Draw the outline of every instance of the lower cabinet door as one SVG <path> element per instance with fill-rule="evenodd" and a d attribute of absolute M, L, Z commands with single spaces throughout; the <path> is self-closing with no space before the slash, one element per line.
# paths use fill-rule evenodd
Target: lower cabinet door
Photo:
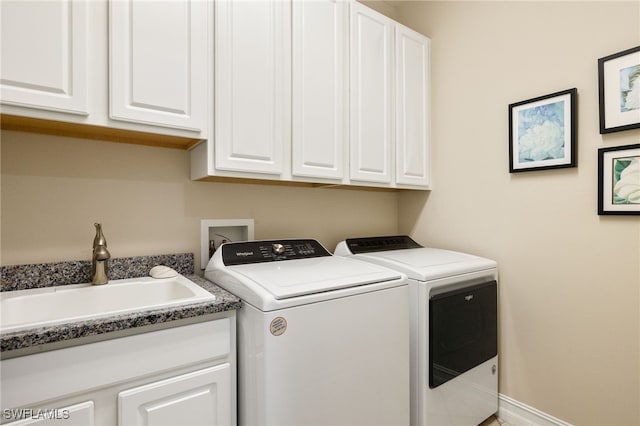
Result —
<path fill-rule="evenodd" d="M 208 368 L 166 379 L 120 392 L 118 396 L 118 422 L 119 426 L 140 425 L 225 425 L 231 424 L 231 367 L 229 362 L 218 366 Z"/>

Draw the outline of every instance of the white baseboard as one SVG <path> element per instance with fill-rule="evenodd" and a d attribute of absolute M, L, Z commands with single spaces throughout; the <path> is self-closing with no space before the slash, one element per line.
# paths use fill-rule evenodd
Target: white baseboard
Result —
<path fill-rule="evenodd" d="M 498 418 L 508 424 L 514 426 L 572 426 L 571 424 L 545 413 L 537 409 L 515 400 L 503 394 L 499 394 L 498 413 Z"/>

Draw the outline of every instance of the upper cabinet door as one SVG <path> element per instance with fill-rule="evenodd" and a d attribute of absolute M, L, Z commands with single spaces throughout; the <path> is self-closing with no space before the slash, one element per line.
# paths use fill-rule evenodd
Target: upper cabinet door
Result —
<path fill-rule="evenodd" d="M 396 183 L 426 187 L 430 186 L 430 104 L 429 100 L 430 82 L 430 39 L 400 24 L 396 24 L 396 48 L 395 52 L 396 68 Z"/>
<path fill-rule="evenodd" d="M 13 1 L 3 0 L 0 4 L 1 26 L 1 48 L 2 56 L 0 77 L 1 99 L 2 103 L 84 115 L 88 114 L 87 85 L 87 4 L 82 0 Z"/>
<path fill-rule="evenodd" d="M 350 51 L 351 112 L 350 145 L 350 177 L 354 180 L 387 183 L 392 181 L 393 101 L 392 85 L 393 79 L 393 21 L 375 11 L 355 2 L 351 2 Z"/>
<path fill-rule="evenodd" d="M 212 11 L 208 2 L 197 0 L 173 0 L 155 1 L 115 0 L 110 2 L 109 36 L 110 42 L 110 115 L 112 119 L 136 122 L 197 131 L 205 129 L 207 110 L 207 91 L 210 86 L 207 79 L 208 56 L 211 49 L 208 42 Z"/>
<path fill-rule="evenodd" d="M 277 0 L 258 1 L 215 1 L 215 93 L 214 97 L 215 169 L 252 173 L 283 174 L 285 147 L 290 146 L 291 130 L 291 2 Z"/>
<path fill-rule="evenodd" d="M 292 172 L 294 176 L 301 176 L 339 179 L 343 178 L 347 125 L 348 31 L 348 3 L 340 0 L 314 0 L 310 1 L 294 1 L 292 6 L 293 52 L 292 94 L 293 98 L 292 117 Z"/>

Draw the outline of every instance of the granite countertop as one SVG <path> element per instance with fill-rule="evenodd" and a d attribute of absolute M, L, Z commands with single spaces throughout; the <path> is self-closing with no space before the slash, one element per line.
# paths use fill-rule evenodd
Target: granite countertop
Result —
<path fill-rule="evenodd" d="M 152 256 L 112 259 L 110 267 L 110 280 L 148 276 L 148 272 L 153 266 L 160 265 L 169 266 L 216 296 L 215 300 L 141 311 L 89 320 L 72 322 L 44 327 L 5 333 L 0 333 L 0 352 L 31 348 L 40 345 L 68 341 L 74 339 L 102 335 L 113 332 L 158 324 L 239 309 L 242 305 L 239 299 L 213 283 L 194 274 L 193 265 L 193 253 L 185 254 Z M 6 291 L 90 282 L 91 262 L 79 261 L 0 267 L 1 277 L 1 290 Z"/>

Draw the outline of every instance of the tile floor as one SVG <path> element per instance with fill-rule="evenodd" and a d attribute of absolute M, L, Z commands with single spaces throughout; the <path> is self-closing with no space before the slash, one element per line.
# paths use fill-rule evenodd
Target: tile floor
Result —
<path fill-rule="evenodd" d="M 494 415 L 489 418 L 479 425 L 480 426 L 514 426 L 500 419 L 496 416 Z"/>

